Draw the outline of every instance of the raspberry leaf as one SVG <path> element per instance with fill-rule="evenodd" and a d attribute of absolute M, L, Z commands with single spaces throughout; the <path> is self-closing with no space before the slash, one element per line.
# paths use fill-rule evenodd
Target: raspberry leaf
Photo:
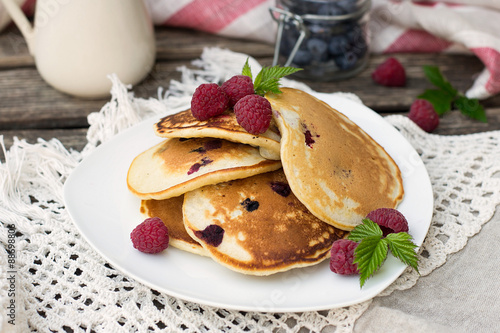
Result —
<path fill-rule="evenodd" d="M 447 92 L 442 90 L 432 89 L 427 89 L 422 94 L 417 97 L 423 99 L 424 99 L 430 102 L 433 106 L 438 115 L 442 115 L 448 111 L 451 110 L 452 104 L 454 97 Z"/>
<path fill-rule="evenodd" d="M 279 88 L 280 84 L 279 82 L 281 78 L 294 73 L 301 70 L 300 68 L 275 66 L 270 67 L 263 67 L 257 75 L 253 81 L 255 94 L 263 96 L 269 92 L 277 94 L 281 93 Z M 242 70 L 242 75 L 246 75 L 252 78 L 251 68 L 248 63 L 248 58 Z"/>
<path fill-rule="evenodd" d="M 439 88 L 453 97 L 457 96 L 457 90 L 453 88 L 451 84 L 446 80 L 437 66 L 431 66 L 425 65 L 427 66 L 423 66 L 423 69 L 424 73 L 430 82 L 434 85 Z"/>
<path fill-rule="evenodd" d="M 418 247 L 412 241 L 412 236 L 405 232 L 395 233 L 391 233 L 384 237 L 380 226 L 376 223 L 366 218 L 362 220 L 363 223 L 355 227 L 350 233 L 348 239 L 359 243 L 354 253 L 354 263 L 356 263 L 360 276 L 360 287 L 362 288 L 368 278 L 369 278 L 381 267 L 387 256 L 389 249 L 393 255 L 407 265 L 418 271 L 418 258 L 414 248 Z"/>
<path fill-rule="evenodd" d="M 382 235 L 367 236 L 359 243 L 354 253 L 354 263 L 356 263 L 360 274 L 360 287 L 362 288 L 367 279 L 373 275 L 381 266 L 387 256 L 388 248 L 388 244 L 386 238 L 382 238 Z"/>
<path fill-rule="evenodd" d="M 433 106 L 438 115 L 441 115 L 455 107 L 461 111 L 461 113 L 473 119 L 478 120 L 483 122 L 487 122 L 486 114 L 483 107 L 482 107 L 477 99 L 470 99 L 459 93 L 443 75 L 437 66 L 423 66 L 424 74 L 431 83 L 439 89 L 426 89 L 418 98 L 428 100 Z"/>
<path fill-rule="evenodd" d="M 369 219 L 363 219 L 363 223 L 357 226 L 351 231 L 349 237 L 348 235 L 348 239 L 353 241 L 358 242 L 362 241 L 364 238 L 372 236 L 380 236 L 384 235 L 379 225 Z"/>
<path fill-rule="evenodd" d="M 414 248 L 418 247 L 411 241 L 412 239 L 411 235 L 405 232 L 401 232 L 399 233 L 392 233 L 387 235 L 386 239 L 388 242 L 389 248 L 392 254 L 397 258 L 407 265 L 411 266 L 413 268 L 418 272 L 418 258 Z"/>
<path fill-rule="evenodd" d="M 244 75 L 249 76 L 253 81 L 253 77 L 250 66 L 248 62 L 248 57 L 247 59 L 242 70 L 242 75 Z"/>
<path fill-rule="evenodd" d="M 483 122 L 487 122 L 486 114 L 484 109 L 477 99 L 470 99 L 464 96 L 459 96 L 455 101 L 455 106 L 465 115 L 469 117 Z"/>
<path fill-rule="evenodd" d="M 256 89 L 254 84 L 254 90 L 257 92 L 255 93 L 262 96 L 266 94 L 264 93 L 270 92 L 276 94 L 282 93 L 279 89 L 279 79 L 277 78 L 273 78 L 261 83 Z"/>

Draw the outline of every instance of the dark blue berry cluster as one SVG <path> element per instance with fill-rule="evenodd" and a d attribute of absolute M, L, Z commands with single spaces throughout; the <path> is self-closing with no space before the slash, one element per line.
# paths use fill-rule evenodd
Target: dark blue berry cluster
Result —
<path fill-rule="evenodd" d="M 368 48 L 362 20 L 362 10 L 358 6 L 358 0 L 342 0 L 322 1 L 318 0 L 300 1 L 286 0 L 282 2 L 291 13 L 301 16 L 306 35 L 292 61 L 293 66 L 304 68 L 311 76 L 321 76 L 330 71 L 348 71 L 358 66 L 367 53 Z M 283 21 L 283 32 L 280 44 L 280 54 L 288 58 L 301 33 L 301 28 L 294 19 Z"/>

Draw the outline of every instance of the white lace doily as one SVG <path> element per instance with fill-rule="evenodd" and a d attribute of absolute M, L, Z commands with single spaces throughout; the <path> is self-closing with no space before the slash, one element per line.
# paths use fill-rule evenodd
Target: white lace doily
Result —
<path fill-rule="evenodd" d="M 16 139 L 5 155 L 6 160 L 0 166 L 0 240 L 6 249 L 15 231 L 15 263 L 11 267 L 7 250 L 0 250 L 0 327 L 2 332 L 148 332 L 160 330 L 191 332 L 218 331 L 237 332 L 287 332 L 322 331 L 351 332 L 356 320 L 367 308 L 371 301 L 340 309 L 299 313 L 265 313 L 232 311 L 204 306 L 174 298 L 151 289 L 120 273 L 109 264 L 81 238 L 65 210 L 62 194 L 64 181 L 81 160 L 95 149 L 98 144 L 107 140 L 122 130 L 152 115 L 168 112 L 188 105 L 190 96 L 199 83 L 223 79 L 239 71 L 247 56 L 220 49 L 207 49 L 196 63 L 200 70 L 180 69 L 183 73 L 181 82 L 171 82 L 168 91 L 159 90 L 158 99 L 137 99 L 113 76 L 112 99 L 100 111 L 89 116 L 88 144 L 82 152 L 67 151 L 57 139 L 30 144 Z M 430 175 L 435 199 L 434 215 L 428 235 L 421 248 L 419 268 L 422 276 L 427 275 L 445 262 L 449 254 L 460 250 L 466 245 L 468 238 L 480 231 L 482 225 L 490 219 L 500 201 L 500 131 L 462 136 L 439 136 L 425 133 L 404 116 L 391 116 L 385 118 L 402 133 L 419 153 Z M 382 295 L 412 287 L 420 276 L 408 268 Z M 15 326 L 10 324 L 7 308 L 13 298 L 15 302 Z M 15 297 L 9 294 L 12 289 L 8 277 L 15 275 Z M 299 83 L 286 80 L 286 85 L 309 89 Z M 252 69 L 259 70 L 258 64 L 251 58 Z M 345 94 L 355 100 L 355 95 Z"/>

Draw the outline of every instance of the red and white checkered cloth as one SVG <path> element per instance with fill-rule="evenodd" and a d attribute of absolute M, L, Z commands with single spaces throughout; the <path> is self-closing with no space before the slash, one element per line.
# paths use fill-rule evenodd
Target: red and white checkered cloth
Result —
<path fill-rule="evenodd" d="M 485 69 L 475 80 L 474 85 L 465 93 L 469 97 L 484 99 L 500 92 L 500 0 L 404 1 L 373 0 L 370 27 L 372 36 L 371 50 L 376 53 L 421 52 L 430 52 L 435 53 L 442 52 L 473 53 L 484 63 Z"/>
<path fill-rule="evenodd" d="M 485 98 L 500 93 L 500 0 L 444 0 L 424 1 L 372 0 L 373 4 L 370 17 L 371 51 L 375 53 L 428 52 L 453 52 L 474 54 L 484 63 L 485 68 L 475 80 L 474 84 L 466 93 L 468 97 Z M 275 38 L 276 23 L 272 20 L 268 8 L 276 5 L 274 0 L 145 0 L 155 24 L 191 28 L 225 36 L 257 40 L 273 43 Z M 26 11 L 32 12 L 36 0 L 15 0 L 21 3 Z M 0 30 L 8 23 L 8 18 L 0 4 Z"/>

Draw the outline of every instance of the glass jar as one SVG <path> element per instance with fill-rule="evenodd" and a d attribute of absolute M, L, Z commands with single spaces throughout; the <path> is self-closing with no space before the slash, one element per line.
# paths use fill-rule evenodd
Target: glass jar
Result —
<path fill-rule="evenodd" d="M 368 30 L 367 26 L 371 4 L 371 0 L 277 0 L 277 7 L 270 8 L 272 17 L 278 22 L 278 26 L 273 65 L 292 66 L 302 68 L 295 76 L 306 79 L 328 81 L 348 78 L 355 75 L 365 68 L 369 58 Z"/>

